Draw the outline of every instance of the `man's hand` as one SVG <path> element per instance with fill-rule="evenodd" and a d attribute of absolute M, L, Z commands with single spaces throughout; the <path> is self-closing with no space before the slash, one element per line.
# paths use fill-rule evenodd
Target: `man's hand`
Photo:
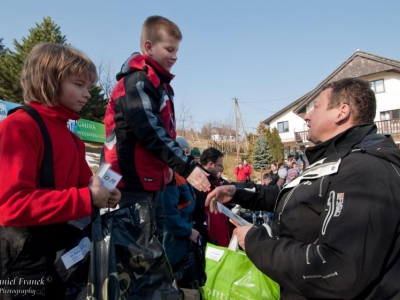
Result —
<path fill-rule="evenodd" d="M 238 243 L 240 247 L 244 250 L 245 250 L 245 239 L 247 232 L 254 226 L 252 225 L 246 225 L 248 226 L 244 226 L 236 227 L 233 232 L 234 233 L 232 234 L 237 236 Z"/>
<path fill-rule="evenodd" d="M 208 179 L 208 174 L 199 167 L 196 166 L 191 173 L 186 179 L 192 186 L 198 190 L 203 192 L 207 192 L 210 188 L 210 183 Z"/>
<path fill-rule="evenodd" d="M 226 203 L 230 201 L 232 199 L 236 192 L 236 186 L 232 185 L 223 185 L 225 186 L 221 186 L 217 187 L 212 191 L 208 194 L 205 202 L 205 206 L 209 208 L 211 213 L 215 212 L 216 213 L 218 212 L 217 207 L 217 201 L 222 203 Z"/>

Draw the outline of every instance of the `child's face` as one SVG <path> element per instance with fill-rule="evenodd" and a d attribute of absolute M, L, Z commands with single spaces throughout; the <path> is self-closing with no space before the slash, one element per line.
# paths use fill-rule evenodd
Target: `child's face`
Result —
<path fill-rule="evenodd" d="M 73 76 L 67 76 L 61 83 L 61 92 L 60 97 L 57 102 L 62 105 L 68 109 L 75 112 L 79 112 L 83 108 L 90 97 L 89 89 L 92 84 L 83 77 Z"/>
<path fill-rule="evenodd" d="M 263 184 L 265 185 L 269 185 L 270 181 L 271 183 L 271 178 L 267 178 L 263 179 Z"/>
<path fill-rule="evenodd" d="M 177 53 L 179 49 L 180 40 L 170 37 L 166 36 L 160 41 L 156 43 L 151 43 L 150 41 L 146 41 L 145 47 L 148 55 L 153 59 L 163 68 L 167 71 L 170 72 L 173 66 L 177 60 Z"/>

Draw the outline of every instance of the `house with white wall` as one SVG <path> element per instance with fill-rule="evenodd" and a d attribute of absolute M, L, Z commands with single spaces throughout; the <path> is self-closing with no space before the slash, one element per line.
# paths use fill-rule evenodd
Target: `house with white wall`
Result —
<path fill-rule="evenodd" d="M 236 142 L 236 131 L 227 128 L 219 127 L 213 127 L 211 130 L 211 140 L 217 142 Z"/>
<path fill-rule="evenodd" d="M 323 86 L 330 82 L 349 77 L 361 78 L 371 82 L 371 87 L 375 93 L 377 101 L 377 108 L 375 120 L 379 133 L 392 135 L 396 143 L 400 146 L 400 61 L 390 59 L 361 51 L 357 51 L 351 56 L 315 88 L 292 103 L 262 122 L 271 128 L 277 127 L 283 144 L 286 148 L 290 148 L 289 152 L 312 145 L 312 143 L 306 140 L 307 128 L 306 124 L 302 117 L 312 109 L 315 100 L 321 91 Z"/>

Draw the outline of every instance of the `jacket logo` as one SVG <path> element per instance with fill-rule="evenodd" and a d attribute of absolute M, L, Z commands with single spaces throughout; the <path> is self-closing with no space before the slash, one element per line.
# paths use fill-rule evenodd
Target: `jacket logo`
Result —
<path fill-rule="evenodd" d="M 152 182 L 155 180 L 152 178 L 144 178 L 144 181 L 147 182 Z"/>
<path fill-rule="evenodd" d="M 336 205 L 335 212 L 333 216 L 333 217 L 337 217 L 340 216 L 341 212 L 343 208 L 344 200 L 344 193 L 339 193 L 337 194 Z"/>

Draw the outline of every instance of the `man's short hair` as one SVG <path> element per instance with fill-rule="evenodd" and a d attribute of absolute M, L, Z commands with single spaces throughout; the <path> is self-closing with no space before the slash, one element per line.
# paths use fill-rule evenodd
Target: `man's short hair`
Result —
<path fill-rule="evenodd" d="M 144 45 L 146 40 L 153 42 L 151 43 L 156 43 L 163 40 L 162 39 L 166 36 L 174 38 L 180 41 L 182 40 L 182 34 L 179 28 L 175 23 L 164 17 L 155 15 L 147 18 L 143 24 L 142 28 L 141 41 L 141 49 L 144 54 L 145 52 Z"/>
<path fill-rule="evenodd" d="M 219 158 L 224 156 L 222 152 L 215 148 L 211 147 L 204 150 L 200 157 L 200 163 L 202 166 L 206 166 L 209 162 L 216 163 L 218 159 Z"/>
<path fill-rule="evenodd" d="M 355 125 L 369 123 L 373 123 L 376 113 L 376 101 L 375 94 L 371 88 L 369 82 L 358 78 L 347 78 L 326 84 L 322 89 L 323 90 L 331 88 L 329 98 L 328 109 L 336 108 L 341 104 L 348 104 L 351 111 L 351 119 Z"/>

